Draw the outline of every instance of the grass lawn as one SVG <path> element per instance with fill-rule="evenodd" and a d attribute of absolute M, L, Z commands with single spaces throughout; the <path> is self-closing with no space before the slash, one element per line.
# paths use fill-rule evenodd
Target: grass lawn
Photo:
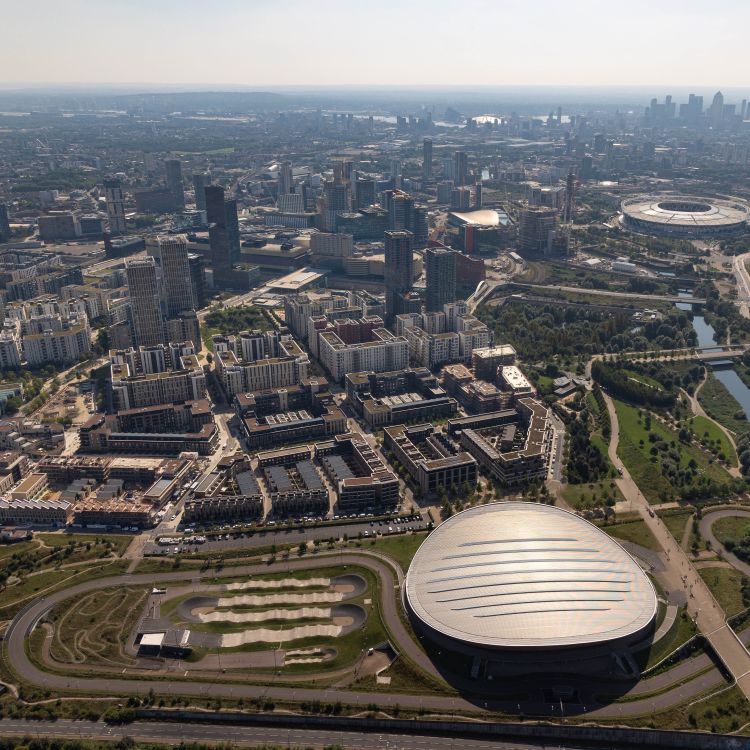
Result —
<path fill-rule="evenodd" d="M 129 562 L 125 560 L 114 560 L 94 566 L 83 565 L 65 569 L 46 570 L 36 575 L 26 575 L 18 584 L 10 586 L 0 592 L 0 618 L 6 618 L 14 616 L 30 600 L 44 591 L 48 593 L 63 587 L 67 584 L 79 583 L 91 579 L 109 576 L 114 576 L 124 573 Z"/>
<path fill-rule="evenodd" d="M 538 375 L 537 385 L 539 392 L 543 395 L 549 394 L 553 392 L 553 378 L 545 375 Z"/>
<path fill-rule="evenodd" d="M 730 466 L 736 467 L 738 463 L 736 452 L 732 444 L 727 436 L 717 425 L 714 421 L 702 416 L 695 416 L 689 422 L 690 429 L 694 432 L 699 442 L 701 442 L 710 450 L 713 448 L 719 453 L 723 454 Z"/>
<path fill-rule="evenodd" d="M 203 560 L 184 559 L 180 556 L 165 556 L 161 557 L 151 557 L 141 560 L 136 567 L 134 572 L 139 574 L 146 573 L 157 573 L 170 572 L 181 569 L 192 568 L 200 569 L 204 564 Z"/>
<path fill-rule="evenodd" d="M 390 678 L 391 682 L 387 685 L 377 683 L 375 676 L 371 674 L 357 679 L 354 683 L 357 689 L 369 692 L 373 691 L 384 692 L 401 692 L 409 694 L 438 694 L 455 695 L 455 691 L 450 689 L 446 683 L 439 683 L 430 676 L 403 659 L 398 658 L 381 674 Z"/>
<path fill-rule="evenodd" d="M 750 423 L 745 419 L 739 419 L 735 416 L 743 411 L 741 406 L 725 387 L 710 371 L 707 380 L 698 393 L 699 402 L 709 416 L 731 431 L 738 434 L 750 430 Z"/>
<path fill-rule="evenodd" d="M 643 520 L 635 520 L 603 526 L 599 527 L 611 536 L 621 540 L 628 541 L 646 548 L 657 551 L 661 549 L 653 535 Z"/>
<path fill-rule="evenodd" d="M 590 438 L 590 443 L 598 449 L 608 467 L 612 466 L 608 453 L 609 444 L 608 443 L 600 432 L 596 431 L 591 433 Z"/>
<path fill-rule="evenodd" d="M 28 552 L 31 552 L 38 549 L 38 545 L 33 542 L 19 542 L 17 543 L 0 545 L 0 562 L 11 557 L 15 554 L 21 555 Z"/>
<path fill-rule="evenodd" d="M 100 551 L 107 547 L 118 556 L 122 555 L 131 543 L 133 537 L 129 535 L 102 534 L 50 533 L 37 533 L 34 538 L 42 541 L 46 547 L 64 547 L 73 542 L 79 545 L 91 545 L 92 551 L 95 547 Z M 104 553 L 97 556 L 106 556 Z"/>
<path fill-rule="evenodd" d="M 659 516 L 677 542 L 681 542 L 688 520 L 693 512 L 689 510 L 675 509 L 658 512 Z"/>
<path fill-rule="evenodd" d="M 632 370 L 623 370 L 627 377 L 637 381 L 660 391 L 664 390 L 663 385 L 658 381 L 647 374 L 636 372 Z"/>
<path fill-rule="evenodd" d="M 646 418 L 639 418 L 639 410 L 616 400 L 615 405 L 619 423 L 620 435 L 618 454 L 627 467 L 633 478 L 650 503 L 659 503 L 680 498 L 679 487 L 674 486 L 668 477 L 663 475 L 661 468 L 663 458 L 661 450 L 655 457 L 650 454 L 654 444 L 649 439 L 649 432 L 654 433 L 659 440 L 666 443 L 669 451 L 675 452 L 679 458 L 679 468 L 686 468 L 691 460 L 696 461 L 698 476 L 704 476 L 719 482 L 728 481 L 731 477 L 718 463 L 710 462 L 705 453 L 696 447 L 680 443 L 675 432 L 651 418 L 650 430 L 646 428 Z"/>
<path fill-rule="evenodd" d="M 391 557 L 400 565 L 405 573 L 418 549 L 426 538 L 426 534 L 404 534 L 402 535 L 396 535 L 380 537 L 373 541 L 364 540 L 362 543 L 362 550 L 371 549 L 382 552 Z"/>
<path fill-rule="evenodd" d="M 645 649 L 635 656 L 642 670 L 652 667 L 691 638 L 698 632 L 691 617 L 683 617 L 684 609 L 678 615 L 674 624 L 663 638 L 650 649 Z"/>
<path fill-rule="evenodd" d="M 57 661 L 112 666 L 112 662 L 132 664 L 134 660 L 122 651 L 136 622 L 142 615 L 149 588 L 136 588 L 120 587 L 91 592 L 76 600 L 63 602 L 52 610 L 50 618 L 55 623 L 55 634 L 51 644 L 51 654 Z"/>
<path fill-rule="evenodd" d="M 687 708 L 676 709 L 672 711 L 687 713 L 688 726 L 693 726 L 715 734 L 733 732 L 750 721 L 750 704 L 736 686 L 729 689 Z M 657 726 L 668 728 L 661 720 L 662 714 L 656 714 Z"/>
<path fill-rule="evenodd" d="M 750 518 L 744 517 L 727 517 L 719 519 L 712 524 L 712 529 L 717 539 L 724 545 L 727 539 L 738 540 L 745 536 L 750 535 Z"/>
<path fill-rule="evenodd" d="M 589 509 L 606 504 L 606 498 L 613 498 L 616 503 L 625 499 L 612 478 L 592 483 L 565 486 L 561 493 L 564 500 L 575 509 Z"/>
<path fill-rule="evenodd" d="M 730 616 L 744 610 L 748 605 L 744 600 L 742 594 L 742 583 L 748 580 L 742 573 L 730 568 L 706 568 L 699 570 L 701 576 L 726 614 Z"/>

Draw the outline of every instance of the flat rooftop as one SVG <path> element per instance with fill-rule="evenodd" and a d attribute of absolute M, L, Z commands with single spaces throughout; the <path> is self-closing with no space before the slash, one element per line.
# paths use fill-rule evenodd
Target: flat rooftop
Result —
<path fill-rule="evenodd" d="M 316 269 L 308 267 L 298 270 L 274 280 L 268 282 L 266 285 L 270 290 L 295 293 L 306 289 L 319 283 L 329 272 L 325 269 Z"/>

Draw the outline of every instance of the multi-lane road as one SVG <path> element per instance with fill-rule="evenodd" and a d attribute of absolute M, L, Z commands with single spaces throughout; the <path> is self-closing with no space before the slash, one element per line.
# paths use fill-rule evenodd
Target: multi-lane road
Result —
<path fill-rule="evenodd" d="M 550 743 L 522 741 L 462 738 L 437 735 L 351 731 L 324 728 L 313 729 L 222 724 L 207 724 L 148 721 L 121 725 L 112 725 L 101 722 L 61 720 L 53 721 L 35 721 L 4 719 L 0 722 L 0 737 L 21 737 L 52 736 L 60 738 L 117 741 L 128 737 L 140 743 L 174 744 L 189 742 L 212 744 L 227 743 L 243 747 L 255 747 L 259 746 L 321 748 L 340 746 L 349 750 L 455 750 L 539 750 L 544 747 L 553 747 L 560 750 L 576 750 L 583 747 L 592 748 L 592 744 Z"/>

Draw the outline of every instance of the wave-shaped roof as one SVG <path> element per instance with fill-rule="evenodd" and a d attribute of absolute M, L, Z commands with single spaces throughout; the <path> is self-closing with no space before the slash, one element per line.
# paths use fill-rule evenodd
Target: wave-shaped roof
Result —
<path fill-rule="evenodd" d="M 533 503 L 505 502 L 478 506 L 459 513 L 440 525 L 420 547 L 409 568 L 405 585 L 408 604 L 415 615 L 434 631 L 473 645 L 500 648 L 554 648 L 596 644 L 636 635 L 651 624 L 657 612 L 657 598 L 651 582 L 633 558 L 611 537 L 581 517 L 553 506 Z"/>

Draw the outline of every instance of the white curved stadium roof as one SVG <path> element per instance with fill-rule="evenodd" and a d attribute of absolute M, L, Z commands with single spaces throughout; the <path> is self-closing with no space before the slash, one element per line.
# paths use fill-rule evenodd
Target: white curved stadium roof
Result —
<path fill-rule="evenodd" d="M 432 630 L 476 646 L 503 648 L 549 648 L 591 645 L 635 635 L 651 623 L 657 612 L 657 598 L 650 580 L 628 553 L 601 529 L 574 514 L 546 504 L 506 502 L 477 506 L 453 516 L 437 528 L 420 547 L 411 563 L 406 580 L 406 596 L 413 613 Z"/>
<path fill-rule="evenodd" d="M 740 225 L 748 219 L 747 207 L 738 202 L 689 196 L 662 196 L 638 196 L 622 201 L 622 212 L 628 217 L 640 222 L 658 225 L 674 225 L 697 228 L 713 228 Z"/>

